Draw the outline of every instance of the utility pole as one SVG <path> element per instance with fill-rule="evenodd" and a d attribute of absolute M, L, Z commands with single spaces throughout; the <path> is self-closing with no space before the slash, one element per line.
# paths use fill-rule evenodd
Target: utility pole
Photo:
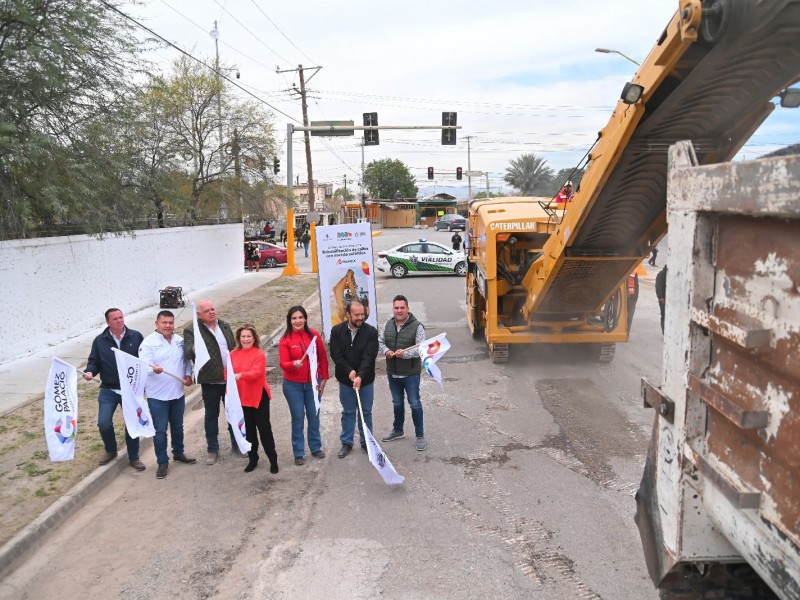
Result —
<path fill-rule="evenodd" d="M 314 70 L 308 81 L 323 67 L 312 67 L 304 69 L 303 65 L 301 64 L 295 69 L 284 70 L 276 69 L 276 73 L 295 72 L 299 72 L 300 88 L 298 91 L 296 87 L 292 90 L 300 95 L 304 128 L 309 126 L 307 102 L 305 70 Z M 314 211 L 315 192 L 314 188 L 310 142 L 310 133 L 306 130 L 304 133 L 304 137 L 307 167 L 308 188 L 308 208 L 309 212 Z M 287 161 L 292 159 L 288 156 Z"/>
<path fill-rule="evenodd" d="M 474 136 L 464 136 L 468 143 L 468 166 L 467 170 L 468 188 L 468 201 L 472 199 L 471 174 L 471 145 L 470 143 Z"/>
<path fill-rule="evenodd" d="M 222 185 L 224 169 L 225 169 L 223 146 L 223 136 L 221 106 L 221 86 L 220 67 L 218 43 L 219 37 L 219 32 L 216 19 L 214 22 L 214 28 L 211 34 L 215 41 L 216 60 L 215 62 L 217 85 L 217 109 L 218 125 L 219 153 L 220 173 L 219 177 L 220 201 L 220 212 L 224 218 L 227 218 L 227 207 L 225 207 L 223 185 Z"/>

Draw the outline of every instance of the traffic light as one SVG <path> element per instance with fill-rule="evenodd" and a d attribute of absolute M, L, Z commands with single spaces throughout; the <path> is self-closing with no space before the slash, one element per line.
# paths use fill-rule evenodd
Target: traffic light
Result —
<path fill-rule="evenodd" d="M 428 167 L 427 172 L 428 181 L 429 180 L 433 180 L 434 178 L 434 168 L 432 167 Z"/>
<path fill-rule="evenodd" d="M 442 129 L 442 138 L 441 145 L 456 145 L 456 129 Z M 442 112 L 442 126 L 453 126 L 457 125 L 457 112 Z"/>
<path fill-rule="evenodd" d="M 273 168 L 274 174 L 278 174 L 280 170 L 280 160 L 276 157 L 274 157 L 273 162 Z"/>
<path fill-rule="evenodd" d="M 364 130 L 364 145 L 366 146 L 379 145 L 379 130 Z M 364 126 L 378 126 L 378 114 L 376 111 L 371 113 L 363 113 L 363 122 Z"/>
<path fill-rule="evenodd" d="M 456 172 L 456 179 L 458 180 L 462 180 L 463 175 L 463 171 L 461 167 L 457 167 Z"/>

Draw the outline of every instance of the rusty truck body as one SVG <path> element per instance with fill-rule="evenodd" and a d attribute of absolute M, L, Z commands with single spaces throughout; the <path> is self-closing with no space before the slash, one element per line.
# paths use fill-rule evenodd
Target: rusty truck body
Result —
<path fill-rule="evenodd" d="M 671 148 L 668 187 L 669 256 L 667 269 L 666 312 L 661 385 L 642 380 L 644 403 L 656 409 L 649 454 L 637 499 L 637 520 L 651 577 L 666 598 L 772 598 L 764 583 L 780 598 L 800 600 L 800 155 L 699 167 L 691 143 L 682 141 Z"/>

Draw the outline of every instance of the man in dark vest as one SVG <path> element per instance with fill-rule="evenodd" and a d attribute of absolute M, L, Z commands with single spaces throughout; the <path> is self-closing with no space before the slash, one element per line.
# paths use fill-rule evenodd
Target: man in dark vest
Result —
<path fill-rule="evenodd" d="M 659 304 L 660 312 L 660 322 L 662 333 L 664 333 L 665 315 L 666 282 L 667 272 L 667 265 L 665 265 L 661 271 L 657 274 L 655 282 L 655 290 Z"/>
<path fill-rule="evenodd" d="M 197 375 L 197 381 L 201 386 L 205 412 L 205 428 L 208 455 L 207 464 L 212 465 L 217 462 L 219 450 L 219 425 L 220 405 L 223 401 L 226 389 L 225 376 L 227 353 L 235 348 L 235 340 L 230 324 L 218 319 L 214 304 L 206 299 L 197 303 L 198 326 L 210 358 Z M 195 360 L 195 333 L 191 322 L 184 330 L 184 355 L 186 360 Z M 228 427 L 233 452 L 239 452 L 230 424 Z"/>
<path fill-rule="evenodd" d="M 424 326 L 410 313 L 407 298 L 401 294 L 393 298 L 393 316 L 379 330 L 379 352 L 386 357 L 388 381 L 394 407 L 394 419 L 392 431 L 381 439 L 385 442 L 396 440 L 404 437 L 405 405 L 404 393 L 408 400 L 415 429 L 417 451 L 424 451 L 427 445 L 424 434 L 423 410 L 420 398 L 421 357 L 416 349 L 405 350 L 419 345 L 425 338 Z"/>

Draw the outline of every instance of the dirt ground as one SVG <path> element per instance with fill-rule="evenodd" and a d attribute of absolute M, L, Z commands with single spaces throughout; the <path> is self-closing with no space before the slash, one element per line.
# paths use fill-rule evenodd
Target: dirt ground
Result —
<path fill-rule="evenodd" d="M 79 380 L 79 420 L 75 459 L 68 462 L 52 463 L 49 459 L 43 433 L 43 396 L 22 407 L 0 417 L 0 504 L 4 507 L 0 513 L 0 546 L 39 515 L 74 485 L 97 468 L 97 461 L 104 451 L 97 427 L 97 384 Z M 281 277 L 229 302 L 217 306 L 220 316 L 235 328 L 246 323 L 253 324 L 262 336 L 267 335 L 285 322 L 286 311 L 292 306 L 302 302 L 318 289 L 317 276 L 308 274 L 292 277 Z M 115 425 L 120 452 L 124 454 L 124 440 L 121 411 L 115 412 Z M 178 319 L 180 332 L 190 319 L 188 311 L 183 311 Z M 277 380 L 274 371 L 269 383 L 274 387 Z M 319 323 L 312 322 L 310 326 L 319 327 Z M 187 395 L 193 391 L 193 387 L 186 390 Z"/>

